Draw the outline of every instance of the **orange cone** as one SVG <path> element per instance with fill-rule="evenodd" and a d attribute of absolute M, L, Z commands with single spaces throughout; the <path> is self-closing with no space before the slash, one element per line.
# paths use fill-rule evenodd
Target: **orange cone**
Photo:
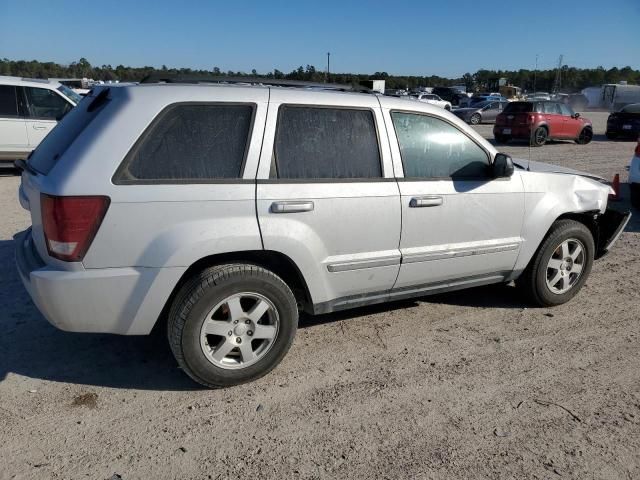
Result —
<path fill-rule="evenodd" d="M 619 201 L 620 199 L 620 176 L 619 174 L 615 174 L 612 184 L 612 188 L 614 191 L 614 193 L 609 195 L 609 198 L 613 201 Z"/>

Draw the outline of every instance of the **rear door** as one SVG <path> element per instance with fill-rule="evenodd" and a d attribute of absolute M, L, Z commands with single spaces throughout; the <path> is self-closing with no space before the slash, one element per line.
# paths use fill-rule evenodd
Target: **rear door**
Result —
<path fill-rule="evenodd" d="M 24 157 L 30 152 L 25 120 L 20 113 L 17 95 L 17 87 L 10 85 L 0 85 L 0 159 L 13 160 L 19 157 Z"/>
<path fill-rule="evenodd" d="M 482 115 L 483 121 L 490 122 L 495 122 L 497 115 L 502 111 L 500 107 L 500 102 L 496 101 L 486 106 L 482 111 Z"/>
<path fill-rule="evenodd" d="M 522 242 L 521 233 L 524 210 L 524 197 L 522 181 L 516 172 L 511 178 L 493 179 L 490 174 L 490 154 L 466 133 L 444 119 L 429 114 L 406 111 L 383 109 L 385 118 L 394 129 L 390 134 L 395 170 L 403 172 L 405 178 L 399 179 L 402 209 L 402 231 L 400 247 L 402 258 L 401 269 L 394 290 L 426 290 L 451 283 L 500 282 L 513 268 Z"/>
<path fill-rule="evenodd" d="M 73 105 L 55 91 L 47 88 L 31 87 L 21 87 L 25 99 L 28 115 L 26 120 L 26 124 L 30 147 L 34 149 L 55 126 L 60 119 L 73 108 Z"/>
<path fill-rule="evenodd" d="M 549 129 L 549 137 L 556 138 L 564 138 L 567 136 L 565 127 L 564 118 L 561 113 L 561 111 L 558 103 L 554 102 L 543 102 L 543 111 L 547 125 Z"/>
<path fill-rule="evenodd" d="M 376 96 L 332 94 L 271 89 L 268 117 L 257 180 L 257 211 L 264 248 L 284 253 L 298 266 L 306 280 L 317 312 L 356 306 L 367 298 L 386 296 L 396 279 L 399 270 L 400 210 L 398 186 L 394 178 L 384 123 Z"/>

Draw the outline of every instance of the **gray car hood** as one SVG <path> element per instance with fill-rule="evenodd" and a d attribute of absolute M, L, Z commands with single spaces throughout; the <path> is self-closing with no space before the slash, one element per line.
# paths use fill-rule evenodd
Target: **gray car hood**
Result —
<path fill-rule="evenodd" d="M 546 173 L 556 173 L 576 175 L 585 177 L 604 183 L 608 183 L 605 179 L 599 176 L 588 173 L 556 165 L 543 162 L 530 161 L 523 159 L 513 159 L 513 162 L 516 167 L 522 170 L 528 170 L 533 172 Z"/>

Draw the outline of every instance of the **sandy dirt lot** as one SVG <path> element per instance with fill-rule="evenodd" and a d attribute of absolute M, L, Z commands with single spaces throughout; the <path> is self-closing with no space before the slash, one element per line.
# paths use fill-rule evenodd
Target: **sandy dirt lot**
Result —
<path fill-rule="evenodd" d="M 292 478 L 386 478 L 449 479 L 453 478 L 640 479 L 640 214 L 631 223 L 611 254 L 597 263 L 583 291 L 572 302 L 554 309 L 528 308 L 509 286 L 488 287 L 301 320 L 299 333 L 290 353 L 275 371 L 257 382 L 227 390 L 202 390 L 179 371 L 165 343 L 157 338 L 75 334 L 57 331 L 42 318 L 23 289 L 13 265 L 13 234 L 29 226 L 29 218 L 16 201 L 19 178 L 0 176 L 0 479 Z M 590 146 L 556 143 L 532 151 L 533 159 L 557 163 L 610 177 L 616 172 L 623 173 L 635 145 L 630 142 L 608 142 L 603 137 L 606 114 L 586 114 L 595 119 L 596 139 Z M 502 149 L 518 158 L 527 158 L 527 145 L 510 145 Z M 478 130 L 491 139 L 491 126 L 478 126 Z"/>

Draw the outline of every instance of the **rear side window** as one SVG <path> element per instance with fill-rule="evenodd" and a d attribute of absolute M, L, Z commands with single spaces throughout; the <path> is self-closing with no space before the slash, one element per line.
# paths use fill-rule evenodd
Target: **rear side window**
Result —
<path fill-rule="evenodd" d="M 272 176 L 285 179 L 332 179 L 378 178 L 382 176 L 379 147 L 373 113 L 369 110 L 299 106 L 285 106 L 280 107 L 274 147 L 274 166 Z"/>
<path fill-rule="evenodd" d="M 204 182 L 219 179 L 229 179 L 240 178 L 253 120 L 254 104 L 177 104 L 164 109 L 127 156 L 114 177 L 115 184 L 148 182 L 149 183 Z"/>
<path fill-rule="evenodd" d="M 8 85 L 0 85 L 0 117 L 18 117 L 18 110 L 16 92 L 16 87 Z"/>
<path fill-rule="evenodd" d="M 542 113 L 549 114 L 561 114 L 560 108 L 559 108 L 558 104 L 550 102 L 546 102 L 542 105 L 544 105 L 544 112 Z"/>
<path fill-rule="evenodd" d="M 489 159 L 487 153 L 467 136 L 450 124 L 437 118 L 425 115 L 401 112 L 392 112 L 392 118 L 399 144 L 405 178 L 485 178 L 488 174 Z"/>

